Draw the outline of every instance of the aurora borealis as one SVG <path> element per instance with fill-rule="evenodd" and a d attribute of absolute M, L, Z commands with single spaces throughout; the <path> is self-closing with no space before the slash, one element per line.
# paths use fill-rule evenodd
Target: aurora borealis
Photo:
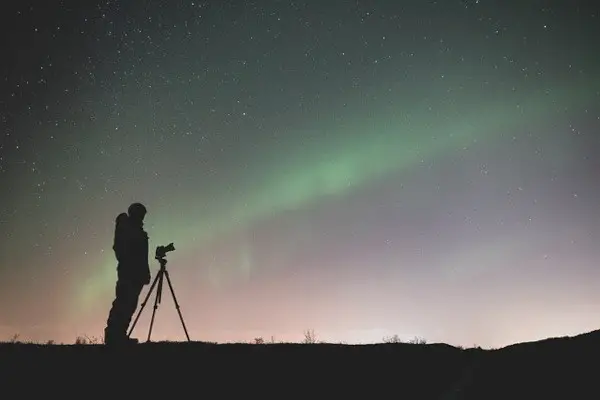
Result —
<path fill-rule="evenodd" d="M 598 8 L 587 2 L 537 2 L 463 1 L 267 1 L 145 2 L 144 6 L 116 1 L 85 3 L 13 2 L 5 16 L 4 54 L 2 61 L 0 177 L 1 183 L 0 335 L 8 337 L 15 333 L 36 340 L 72 341 L 76 335 L 100 335 L 113 297 L 116 267 L 111 248 L 115 216 L 136 200 L 148 207 L 145 225 L 152 247 L 175 242 L 168 267 L 193 340 L 246 341 L 259 337 L 298 341 L 307 328 L 326 341 L 373 342 L 395 334 L 454 344 L 493 346 L 596 329 L 600 309 L 598 257 L 600 194 L 598 186 L 600 139 L 600 62 L 592 40 L 600 33 Z M 177 341 L 184 336 L 169 298 L 164 295 L 152 336 Z M 144 337 L 148 319 L 141 318 L 135 335 Z"/>

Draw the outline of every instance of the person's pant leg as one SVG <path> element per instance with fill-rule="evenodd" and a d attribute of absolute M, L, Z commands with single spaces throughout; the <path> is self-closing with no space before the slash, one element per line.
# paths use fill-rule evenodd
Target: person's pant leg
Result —
<path fill-rule="evenodd" d="M 143 285 L 133 281 L 125 279 L 119 279 L 116 284 L 115 297 L 109 315 L 105 332 L 105 336 L 110 336 L 110 339 L 121 339 L 127 337 L 127 330 L 138 304 L 138 301 Z"/>
<path fill-rule="evenodd" d="M 115 298 L 112 303 L 112 306 L 110 310 L 105 331 L 105 341 L 121 338 L 126 335 L 124 323 L 124 306 L 126 303 L 127 293 L 127 289 L 123 282 L 120 278 L 116 283 L 115 292 Z"/>
<path fill-rule="evenodd" d="M 126 303 L 124 304 L 123 315 L 123 321 L 126 331 L 130 324 L 134 314 L 138 306 L 139 301 L 139 297 L 143 288 L 143 284 L 138 282 L 129 282 L 127 290 Z"/>

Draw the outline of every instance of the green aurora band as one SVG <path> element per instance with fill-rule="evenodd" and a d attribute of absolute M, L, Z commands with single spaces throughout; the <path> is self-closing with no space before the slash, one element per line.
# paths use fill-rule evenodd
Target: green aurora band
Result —
<path fill-rule="evenodd" d="M 446 100 L 437 105 L 428 104 L 440 112 L 433 114 L 425 105 L 398 106 L 398 110 L 410 110 L 390 116 L 355 117 L 356 121 L 333 127 L 331 131 L 345 132 L 344 137 L 337 135 L 322 135 L 318 143 L 289 145 L 289 151 L 280 153 L 281 159 L 273 165 L 249 172 L 248 178 L 254 180 L 251 186 L 232 189 L 220 203 L 208 210 L 206 204 L 201 208 L 193 207 L 194 199 L 189 199 L 169 208 L 179 212 L 166 215 L 159 210 L 151 212 L 157 216 L 152 225 L 160 227 L 151 231 L 151 247 L 174 241 L 179 252 L 195 251 L 219 237 L 283 211 L 306 207 L 326 196 L 343 195 L 372 180 L 387 174 L 405 171 L 439 155 L 495 139 L 529 124 L 539 124 L 558 117 L 566 111 L 582 107 L 594 97 L 596 85 L 589 82 L 580 85 L 573 85 L 560 89 L 541 91 L 529 96 L 481 94 L 467 98 L 474 107 Z M 115 261 L 112 252 L 105 252 L 103 259 L 98 261 L 96 270 L 77 290 L 78 312 L 84 312 L 96 301 L 113 288 L 115 277 Z"/>

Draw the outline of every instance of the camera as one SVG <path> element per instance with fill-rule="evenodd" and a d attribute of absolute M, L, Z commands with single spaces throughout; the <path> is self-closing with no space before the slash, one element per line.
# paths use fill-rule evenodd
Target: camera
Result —
<path fill-rule="evenodd" d="M 170 243 L 169 245 L 165 246 L 158 246 L 156 249 L 155 254 L 155 258 L 157 259 L 161 259 L 165 257 L 167 253 L 175 250 L 174 244 Z"/>

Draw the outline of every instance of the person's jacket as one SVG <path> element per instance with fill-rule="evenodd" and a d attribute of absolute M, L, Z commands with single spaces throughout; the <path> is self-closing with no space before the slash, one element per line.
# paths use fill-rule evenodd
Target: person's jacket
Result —
<path fill-rule="evenodd" d="M 137 281 L 144 281 L 150 273 L 149 264 L 149 252 L 148 235 L 142 228 L 130 225 L 115 234 L 114 249 L 116 257 L 118 261 L 118 272 L 120 277 Z"/>

